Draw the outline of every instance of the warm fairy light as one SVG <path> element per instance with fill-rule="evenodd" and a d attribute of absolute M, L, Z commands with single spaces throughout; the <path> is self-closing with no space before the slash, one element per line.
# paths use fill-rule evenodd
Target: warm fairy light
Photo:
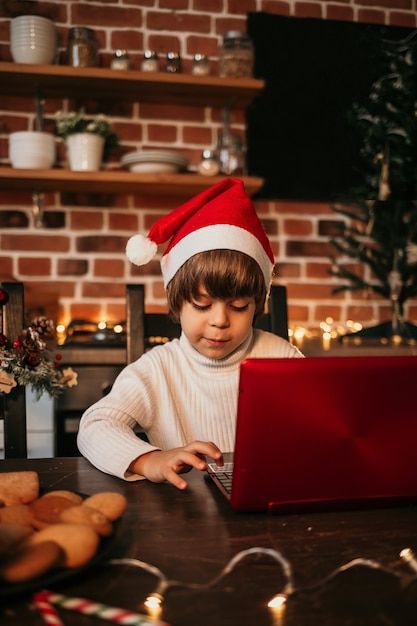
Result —
<path fill-rule="evenodd" d="M 98 329 L 102 330 L 106 329 L 107 325 L 108 324 L 104 321 L 102 321 L 97 324 Z"/>
<path fill-rule="evenodd" d="M 299 348 L 301 349 L 303 346 L 304 339 L 306 332 L 304 328 L 302 327 L 296 327 L 293 333 L 293 337 L 295 345 Z"/>
<path fill-rule="evenodd" d="M 117 334 L 119 334 L 123 332 L 123 326 L 119 324 L 117 324 L 113 327 L 113 331 Z"/>
<path fill-rule="evenodd" d="M 267 605 L 270 610 L 272 621 L 273 626 L 284 626 L 285 611 L 286 609 L 287 596 L 284 594 L 278 594 L 269 601 Z"/>
<path fill-rule="evenodd" d="M 285 594 L 277 594 L 269 601 L 267 606 L 270 608 L 279 608 L 283 606 L 286 602 L 287 598 Z"/>
<path fill-rule="evenodd" d="M 275 550 L 257 546 L 242 551 L 233 556 L 213 579 L 205 583 L 188 583 L 175 580 L 169 580 L 163 572 L 156 567 L 148 563 L 131 558 L 113 559 L 108 563 L 112 565 L 130 565 L 142 569 L 155 576 L 159 579 L 159 583 L 155 591 L 148 596 L 144 603 L 144 607 L 154 621 L 159 621 L 162 610 L 162 604 L 165 592 L 169 589 L 180 588 L 191 590 L 198 592 L 209 590 L 218 585 L 222 579 L 231 573 L 237 565 L 241 563 L 243 559 L 255 555 L 261 555 L 268 556 L 277 562 L 281 567 L 286 583 L 281 592 L 277 594 L 267 603 L 271 620 L 271 626 L 285 626 L 285 617 L 287 602 L 292 595 L 303 590 L 302 588 L 297 586 L 293 578 L 291 563 L 279 552 Z M 396 588 L 398 584 L 398 580 L 402 581 L 402 575 L 376 561 L 359 557 L 339 566 L 312 587 L 306 587 L 305 590 L 311 592 L 315 588 L 317 590 L 334 579 L 340 574 L 354 567 L 366 567 L 372 570 L 379 570 L 394 577 Z M 400 554 L 401 559 L 417 573 L 417 560 L 413 551 L 409 548 L 404 548 Z M 404 589 L 407 585 L 401 584 Z M 407 582 L 410 577 L 408 573 Z"/>
<path fill-rule="evenodd" d="M 323 349 L 325 350 L 329 350 L 331 346 L 331 341 L 332 335 L 330 332 L 326 331 L 324 331 L 322 337 L 322 341 Z"/>
<path fill-rule="evenodd" d="M 404 548 L 400 553 L 400 557 L 415 571 L 413 572 L 417 572 L 417 560 L 413 551 L 409 548 Z"/>
<path fill-rule="evenodd" d="M 347 328 L 351 331 L 354 332 L 362 330 L 362 324 L 358 322 L 354 322 L 354 321 L 349 319 L 346 323 Z"/>
<path fill-rule="evenodd" d="M 303 339 L 305 334 L 305 329 L 301 327 L 297 327 L 295 331 L 294 332 L 294 338 L 298 340 L 301 339 Z"/>
<path fill-rule="evenodd" d="M 146 608 L 149 615 L 153 620 L 158 621 L 161 615 L 162 611 L 162 603 L 163 597 L 157 593 L 153 593 L 146 598 L 144 605 Z"/>
<path fill-rule="evenodd" d="M 66 327 L 64 324 L 60 324 L 56 326 L 56 341 L 58 345 L 63 345 L 65 341 L 66 337 Z"/>

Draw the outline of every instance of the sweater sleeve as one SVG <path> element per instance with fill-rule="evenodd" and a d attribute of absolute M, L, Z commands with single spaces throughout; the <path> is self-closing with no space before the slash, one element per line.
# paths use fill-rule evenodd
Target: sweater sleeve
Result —
<path fill-rule="evenodd" d="M 146 371 L 146 358 L 142 357 L 135 363 L 124 368 L 117 378 L 109 394 L 95 403 L 86 410 L 81 418 L 77 440 L 77 444 L 81 454 L 85 457 L 96 467 L 102 471 L 126 480 L 138 480 L 144 477 L 129 473 L 128 468 L 133 461 L 141 455 L 157 448 L 142 440 L 136 433 L 142 423 L 146 421 L 148 414 L 152 413 L 152 400 L 149 392 L 150 384 Z"/>

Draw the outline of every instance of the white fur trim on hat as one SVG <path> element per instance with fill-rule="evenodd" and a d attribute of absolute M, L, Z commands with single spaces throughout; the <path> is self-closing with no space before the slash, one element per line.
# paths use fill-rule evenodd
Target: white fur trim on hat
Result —
<path fill-rule="evenodd" d="M 218 249 L 228 249 L 240 251 L 251 257 L 257 262 L 261 269 L 268 289 L 271 281 L 273 267 L 271 261 L 258 238 L 249 231 L 240 227 L 228 224 L 216 224 L 201 228 L 186 235 L 172 248 L 161 258 L 161 268 L 164 280 L 164 286 L 166 287 L 179 268 L 192 256 L 200 252 Z"/>
<path fill-rule="evenodd" d="M 143 265 L 149 262 L 157 253 L 157 244 L 141 234 L 136 234 L 129 239 L 126 246 L 126 254 L 128 259 L 135 265 Z"/>

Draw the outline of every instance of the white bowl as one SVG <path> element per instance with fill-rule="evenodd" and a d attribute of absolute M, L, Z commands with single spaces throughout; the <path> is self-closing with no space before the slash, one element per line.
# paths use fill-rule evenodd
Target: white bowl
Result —
<path fill-rule="evenodd" d="M 51 64 L 55 61 L 57 44 L 57 37 L 55 24 L 49 19 L 37 16 L 19 16 L 11 20 L 10 35 L 10 49 L 13 60 L 18 63 L 39 64 Z"/>
<path fill-rule="evenodd" d="M 9 159 L 13 168 L 20 169 L 48 169 L 52 167 L 55 161 L 56 155 L 56 146 L 54 134 L 38 131 L 18 131 L 20 132 L 11 133 L 9 137 Z"/>

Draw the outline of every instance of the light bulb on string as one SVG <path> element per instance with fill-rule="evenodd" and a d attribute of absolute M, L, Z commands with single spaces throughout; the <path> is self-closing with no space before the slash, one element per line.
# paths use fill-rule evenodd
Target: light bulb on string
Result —
<path fill-rule="evenodd" d="M 268 606 L 272 621 L 272 626 L 284 626 L 285 615 L 287 600 L 287 595 L 284 593 L 278 593 L 268 602 L 267 606 Z"/>
<path fill-rule="evenodd" d="M 148 596 L 145 600 L 144 605 L 149 615 L 153 620 L 157 621 L 161 618 L 162 612 L 162 607 L 163 597 L 161 594 L 154 592 Z"/>
<path fill-rule="evenodd" d="M 400 557 L 406 562 L 415 573 L 417 573 L 417 560 L 413 551 L 409 548 L 404 548 L 400 553 Z"/>

